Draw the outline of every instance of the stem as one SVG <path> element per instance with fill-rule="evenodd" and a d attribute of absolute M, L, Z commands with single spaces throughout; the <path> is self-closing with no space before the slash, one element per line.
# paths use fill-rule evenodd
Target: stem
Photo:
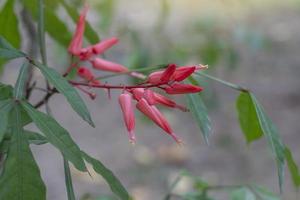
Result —
<path fill-rule="evenodd" d="M 44 0 L 38 0 L 38 16 L 39 20 L 38 21 L 38 35 L 40 50 L 40 52 L 43 64 L 47 65 L 46 49 L 45 44 L 45 35 L 44 18 Z"/>
<path fill-rule="evenodd" d="M 225 81 L 215 77 L 202 72 L 196 72 L 195 74 L 199 76 L 202 76 L 209 79 L 216 81 L 233 89 L 243 92 L 249 92 L 249 89 L 243 87 L 229 82 Z"/>
<path fill-rule="evenodd" d="M 90 87 L 97 88 L 114 89 L 126 89 L 143 88 L 152 88 L 154 87 L 163 88 L 159 86 L 165 85 L 165 83 L 161 84 L 157 84 L 141 85 L 107 85 L 109 84 L 98 85 L 90 83 L 83 82 L 69 81 L 69 83 L 75 86 L 79 86 L 78 85 Z"/>
<path fill-rule="evenodd" d="M 141 69 L 129 70 L 131 71 L 121 73 L 108 75 L 104 76 L 101 76 L 94 79 L 98 80 L 101 80 L 109 78 L 118 76 L 122 75 L 126 75 L 131 73 L 134 72 L 138 72 L 153 71 L 157 69 L 165 68 L 168 65 L 164 64 L 160 64 L 162 65 L 158 65 L 153 67 L 139 68 Z"/>
<path fill-rule="evenodd" d="M 35 108 L 39 108 L 40 107 L 46 103 L 47 103 L 51 96 L 52 97 L 55 93 L 59 93 L 58 92 L 54 87 L 52 90 L 48 91 L 48 92 L 38 103 L 34 105 Z"/>
<path fill-rule="evenodd" d="M 69 162 L 66 160 L 64 156 L 63 157 L 64 166 L 65 178 L 65 182 L 67 190 L 68 200 L 75 200 L 75 195 L 73 187 L 72 178 L 70 170 Z"/>
<path fill-rule="evenodd" d="M 168 193 L 164 198 L 164 200 L 170 200 L 172 196 L 172 192 L 173 190 L 181 179 L 181 176 L 180 175 L 177 177 L 176 178 L 173 183 L 172 183 Z"/>

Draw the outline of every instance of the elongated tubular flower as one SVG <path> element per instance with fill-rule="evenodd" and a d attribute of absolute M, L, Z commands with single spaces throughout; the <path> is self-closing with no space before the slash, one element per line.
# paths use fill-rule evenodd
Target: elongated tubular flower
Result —
<path fill-rule="evenodd" d="M 133 98 L 138 101 L 142 98 L 145 98 L 150 105 L 155 105 L 159 104 L 167 107 L 180 109 L 181 111 L 186 112 L 189 110 L 184 106 L 178 104 L 172 100 L 160 94 L 148 89 L 148 93 L 144 88 L 136 88 L 129 91 L 133 94 Z"/>
<path fill-rule="evenodd" d="M 127 128 L 128 132 L 129 139 L 131 143 L 135 143 L 136 139 L 134 131 L 135 125 L 134 109 L 132 103 L 132 99 L 131 95 L 127 93 L 124 93 L 119 96 L 119 103 L 122 111 L 125 124 Z"/>
<path fill-rule="evenodd" d="M 100 81 L 95 79 L 95 77 L 89 68 L 85 67 L 81 66 L 83 67 L 79 67 L 77 70 L 77 72 L 78 76 L 90 82 L 95 85 L 100 85 Z"/>
<path fill-rule="evenodd" d="M 165 93 L 172 94 L 180 94 L 193 93 L 197 93 L 203 90 L 203 88 L 201 87 L 190 84 L 183 84 L 179 83 L 175 83 L 170 86 L 167 86 L 164 90 L 167 92 Z"/>
<path fill-rule="evenodd" d="M 174 64 L 169 64 L 168 66 L 163 72 L 160 78 L 160 81 L 163 82 L 169 82 L 170 80 L 170 79 L 174 73 L 176 69 L 176 65 Z"/>
<path fill-rule="evenodd" d="M 184 80 L 188 77 L 193 73 L 194 73 L 197 68 L 195 67 L 197 66 L 184 66 L 182 67 L 178 67 L 171 78 L 173 81 L 177 81 L 179 82 Z"/>
<path fill-rule="evenodd" d="M 80 52 L 80 56 L 79 56 L 81 60 L 87 60 L 93 57 L 94 56 L 104 53 L 105 51 L 113 46 L 118 43 L 119 39 L 115 37 L 111 37 L 113 38 L 106 39 L 94 45 L 84 48 L 82 48 Z"/>
<path fill-rule="evenodd" d="M 160 94 L 154 92 L 154 99 L 156 104 L 160 104 L 171 108 L 175 108 L 179 109 L 184 112 L 188 112 L 189 110 L 184 106 L 180 105 L 168 98 Z"/>
<path fill-rule="evenodd" d="M 128 69 L 124 66 L 120 64 L 115 63 L 105 60 L 101 58 L 96 58 L 91 61 L 91 62 L 94 68 L 100 70 L 113 72 L 120 73 L 124 72 L 128 72 Z"/>
<path fill-rule="evenodd" d="M 204 66 L 200 65 L 201 66 L 184 66 L 176 68 L 174 72 L 173 70 L 173 73 L 171 73 L 174 68 L 175 64 L 169 64 L 167 69 L 163 71 L 164 70 L 154 72 L 149 75 L 147 81 L 148 83 L 155 84 L 163 83 L 171 81 L 175 81 L 179 82 L 187 78 L 188 77 L 197 70 L 204 69 Z M 166 74 L 164 76 L 166 77 L 163 77 L 163 73 L 164 74 Z M 167 73 L 168 76 L 166 76 Z"/>
<path fill-rule="evenodd" d="M 85 7 L 81 13 L 79 19 L 77 23 L 76 29 L 71 42 L 68 48 L 68 52 L 73 55 L 79 55 L 82 48 L 83 37 L 85 28 L 85 20 L 88 10 L 88 6 L 85 6 Z"/>
<path fill-rule="evenodd" d="M 136 105 L 137 109 L 139 110 L 155 123 L 167 133 L 172 136 L 174 140 L 178 143 L 181 143 L 180 139 L 175 135 L 169 124 L 165 118 L 161 113 L 156 107 L 152 105 L 152 106 L 143 98 L 141 98 Z"/>

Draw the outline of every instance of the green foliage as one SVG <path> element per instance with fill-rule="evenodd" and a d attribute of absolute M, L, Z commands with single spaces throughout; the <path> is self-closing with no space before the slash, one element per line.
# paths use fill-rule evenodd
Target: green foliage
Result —
<path fill-rule="evenodd" d="M 86 106 L 76 90 L 68 83 L 66 79 L 53 69 L 48 67 L 45 65 L 36 62 L 35 64 L 40 70 L 45 77 L 50 83 L 54 85 L 57 90 L 64 95 L 74 110 L 86 121 L 92 126 L 94 127 L 94 124 L 92 120 L 88 110 Z"/>
<path fill-rule="evenodd" d="M 262 137 L 263 136 L 263 132 L 260 125 L 258 117 L 256 113 L 255 105 L 252 98 L 251 99 L 251 94 L 247 92 L 241 92 L 239 96 L 236 103 L 238 114 L 240 125 L 245 137 L 247 142 L 250 143 Z"/>
<path fill-rule="evenodd" d="M 277 130 L 275 126 L 266 114 L 264 110 L 255 97 L 252 93 L 248 93 L 244 94 L 241 94 L 237 101 L 237 105 L 239 114 L 239 118 L 241 123 L 242 131 L 247 130 L 244 133 L 248 140 L 250 137 L 250 141 L 260 138 L 260 131 L 262 131 L 268 142 L 270 148 L 275 158 L 277 165 L 278 174 L 280 190 L 282 190 L 283 179 L 284 171 L 284 163 L 285 159 L 284 152 L 284 147 L 280 138 Z M 255 136 L 251 135 L 256 132 L 249 132 L 251 130 L 257 131 Z"/>
<path fill-rule="evenodd" d="M 284 153 L 285 153 L 285 157 L 289 170 L 290 173 L 292 178 L 293 183 L 295 187 L 299 187 L 300 185 L 300 176 L 298 167 L 296 163 L 293 158 L 293 156 L 289 148 L 286 147 Z"/>
<path fill-rule="evenodd" d="M 8 100 L 4 100 L 0 101 L 0 114 L 1 118 L 0 123 L 0 143 L 1 143 L 7 130 L 9 117 L 9 114 L 13 106 L 13 104 L 11 100 L 7 99 Z"/>
<path fill-rule="evenodd" d="M 23 133 L 22 125 L 21 120 L 20 109 L 19 105 L 16 105 L 12 113 L 15 124 L 12 129 L 12 136 L 8 151 L 6 160 L 3 172 L 0 178 L 0 199 L 19 200 L 42 200 L 46 199 L 46 189 L 40 174 L 40 172 L 36 162 L 35 161 L 29 146 L 27 139 Z"/>
<path fill-rule="evenodd" d="M 17 81 L 15 85 L 14 92 L 14 96 L 16 99 L 20 99 L 24 98 L 25 92 L 26 81 L 28 77 L 28 70 L 29 66 L 28 62 L 24 62 L 23 66 L 21 67 Z"/>
<path fill-rule="evenodd" d="M 12 44 L 15 48 L 19 48 L 21 43 L 20 33 L 19 32 L 18 25 L 18 21 L 17 17 L 14 12 L 14 5 L 15 1 L 13 0 L 7 0 L 5 4 L 0 12 L 0 27 L 1 27 L 0 31 L 0 35 L 1 35 Z"/>
<path fill-rule="evenodd" d="M 62 153 L 78 170 L 82 171 L 86 171 L 86 167 L 80 152 L 80 150 L 76 143 L 74 142 L 67 131 L 57 123 L 55 119 L 54 119 L 48 115 L 41 112 L 35 109 L 29 104 L 28 103 L 23 101 L 22 104 L 23 107 L 29 115 L 38 128 L 44 133 L 48 141 L 53 145 L 59 149 Z"/>
<path fill-rule="evenodd" d="M 188 107 L 192 113 L 193 116 L 196 121 L 198 126 L 200 129 L 207 144 L 209 143 L 209 139 L 208 139 L 211 132 L 211 124 L 207 111 L 206 107 L 200 95 L 201 94 L 188 94 L 184 96 L 186 96 L 187 102 Z M 195 79 L 191 78 L 188 80 L 192 83 L 196 85 L 198 85 L 197 81 Z"/>
<path fill-rule="evenodd" d="M 24 57 L 25 55 L 24 53 L 16 49 L 5 39 L 0 34 L 0 58 L 8 59 L 12 59 L 20 57 Z"/>
<path fill-rule="evenodd" d="M 4 100 L 12 97 L 13 93 L 12 95 L 13 88 L 9 85 L 7 85 L 0 83 L 0 100 Z"/>
<path fill-rule="evenodd" d="M 230 200 L 279 200 L 279 198 L 275 195 L 263 188 L 253 185 L 248 185 L 250 186 L 246 186 L 233 190 L 231 193 L 231 195 Z"/>
<path fill-rule="evenodd" d="M 121 183 L 109 169 L 104 166 L 101 162 L 95 159 L 84 152 L 82 152 L 82 154 L 85 160 L 92 165 L 94 170 L 106 180 L 110 187 L 113 193 L 117 195 L 120 199 L 125 200 L 129 200 L 130 198 L 128 193 L 124 187 Z"/>
<path fill-rule="evenodd" d="M 236 189 L 231 192 L 231 196 L 230 199 L 233 200 L 256 200 L 256 198 L 254 194 L 252 193 L 250 189 L 246 187 L 244 187 Z"/>

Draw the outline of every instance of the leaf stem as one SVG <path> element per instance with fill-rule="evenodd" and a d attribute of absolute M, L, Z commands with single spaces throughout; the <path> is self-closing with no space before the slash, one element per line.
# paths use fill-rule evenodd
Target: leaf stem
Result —
<path fill-rule="evenodd" d="M 39 44 L 40 48 L 40 52 L 43 64 L 47 65 L 46 49 L 45 44 L 45 35 L 44 18 L 44 0 L 38 0 L 38 32 Z"/>
<path fill-rule="evenodd" d="M 72 178 L 70 170 L 70 166 L 69 165 L 68 160 L 65 159 L 63 155 L 64 168 L 65 176 L 65 182 L 67 190 L 68 200 L 75 200 L 75 195 L 73 187 Z"/>
<path fill-rule="evenodd" d="M 234 84 L 220 79 L 216 77 L 212 76 L 202 72 L 196 72 L 195 74 L 199 76 L 200 76 L 213 80 L 218 82 L 235 90 L 237 90 L 243 92 L 249 92 L 249 89 L 243 87 L 239 85 Z"/>

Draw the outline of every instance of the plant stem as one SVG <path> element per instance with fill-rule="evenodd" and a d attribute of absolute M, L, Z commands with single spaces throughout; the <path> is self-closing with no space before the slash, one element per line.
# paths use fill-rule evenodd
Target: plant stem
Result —
<path fill-rule="evenodd" d="M 40 51 L 41 56 L 43 65 L 44 64 L 47 65 L 46 49 L 45 44 L 45 35 L 44 18 L 44 0 L 38 0 L 38 19 L 39 17 L 38 24 L 38 35 Z"/>
<path fill-rule="evenodd" d="M 225 81 L 215 77 L 202 72 L 196 72 L 195 74 L 199 76 L 203 76 L 204 77 L 218 82 L 233 89 L 243 92 L 249 92 L 249 89 L 243 87 L 229 82 Z"/>
<path fill-rule="evenodd" d="M 75 200 L 75 195 L 73 187 L 72 178 L 70 170 L 70 168 L 68 160 L 67 161 L 63 155 L 64 166 L 65 178 L 65 182 L 67 190 L 68 200 Z"/>

